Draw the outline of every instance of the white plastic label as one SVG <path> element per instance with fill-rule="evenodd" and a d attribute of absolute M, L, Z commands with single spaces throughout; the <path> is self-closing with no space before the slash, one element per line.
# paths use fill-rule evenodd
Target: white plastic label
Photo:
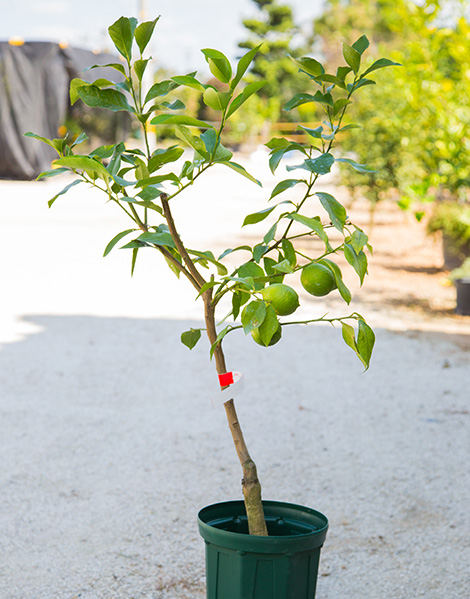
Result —
<path fill-rule="evenodd" d="M 226 387 L 225 389 L 221 390 L 217 396 L 212 399 L 213 406 L 222 405 L 240 394 L 244 389 L 244 377 L 242 373 L 237 371 L 230 372 L 219 375 L 219 383 L 220 387 Z"/>

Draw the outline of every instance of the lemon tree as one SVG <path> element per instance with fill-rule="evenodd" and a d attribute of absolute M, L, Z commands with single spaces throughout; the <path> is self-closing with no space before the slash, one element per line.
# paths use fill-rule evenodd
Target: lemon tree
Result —
<path fill-rule="evenodd" d="M 141 82 L 150 62 L 145 52 L 158 20 L 139 23 L 135 18 L 122 17 L 109 27 L 109 34 L 122 60 L 109 64 L 124 80 L 117 83 L 103 78 L 91 83 L 78 78 L 71 82 L 70 101 L 129 113 L 141 127 L 144 149 L 123 142 L 98 147 L 88 154 L 79 153 L 85 136 L 49 140 L 32 133 L 26 134 L 54 147 L 58 155 L 52 169 L 41 174 L 39 178 L 55 176 L 65 172 L 76 175 L 76 179 L 50 200 L 49 206 L 76 184 L 80 184 L 100 190 L 108 203 L 128 216 L 131 227 L 118 233 L 105 245 L 104 256 L 118 246 L 131 252 L 131 273 L 140 253 L 152 250 L 161 256 L 175 274 L 188 282 L 203 305 L 204 327 L 182 332 L 181 341 L 192 350 L 204 333 L 210 342 L 210 355 L 219 374 L 228 372 L 222 344 L 228 334 L 241 330 L 258 344 L 268 348 L 280 341 L 283 327 L 300 322 L 335 322 L 340 324 L 344 340 L 368 369 L 374 342 L 374 333 L 361 315 L 355 312 L 341 316 L 300 321 L 288 320 L 299 306 L 298 294 L 287 282 L 301 270 L 301 281 L 309 293 L 320 296 L 336 288 L 347 305 L 352 299 L 335 259 L 340 253 L 356 272 L 362 284 L 367 271 L 368 236 L 350 220 L 344 207 L 335 197 L 319 188 L 318 180 L 338 162 L 360 171 L 368 168 L 352 160 L 335 156 L 333 150 L 337 138 L 346 135 L 352 124 L 343 125 L 344 115 L 357 92 L 375 81 L 370 77 L 375 71 L 395 64 L 384 57 L 364 68 L 362 58 L 369 42 L 364 35 L 353 44 L 343 46 L 344 63 L 329 73 L 316 58 L 308 57 L 292 60 L 306 91 L 296 94 L 283 108 L 291 112 L 307 103 L 323 109 L 324 119 L 314 128 L 301 127 L 308 140 L 303 144 L 280 136 L 268 141 L 270 170 L 275 173 L 286 155 L 297 157 L 297 163 L 286 166 L 292 176 L 278 182 L 269 195 L 267 208 L 245 216 L 243 227 L 267 220 L 267 231 L 258 243 L 228 249 L 217 256 L 209 249 L 188 248 L 179 234 L 173 215 L 173 206 L 189 186 L 197 189 L 198 180 L 214 165 L 230 169 L 259 186 L 259 181 L 235 160 L 231 151 L 223 143 L 226 124 L 241 106 L 264 85 L 262 80 L 244 84 L 243 78 L 260 48 L 253 47 L 234 65 L 218 50 L 206 48 L 202 50 L 217 87 L 190 73 L 158 81 L 145 93 Z M 256 467 L 245 443 L 233 400 L 229 400 L 224 405 L 243 473 L 243 490 L 251 535 L 267 534 Z M 177 91 L 185 86 L 199 92 L 205 105 L 220 116 L 217 122 L 202 121 L 188 115 Z M 178 144 L 151 151 L 149 124 L 156 126 L 173 127 Z M 318 238 L 323 246 L 319 256 L 305 255 L 299 248 L 299 240 Z M 230 315 L 216 320 L 221 299 L 231 297 Z M 231 271 L 223 261 L 233 252 L 240 258 L 237 267 Z M 321 215 L 313 212 L 318 200 L 322 210 Z M 188 148 L 192 157 L 185 160 Z M 172 102 L 165 99 L 171 91 Z"/>

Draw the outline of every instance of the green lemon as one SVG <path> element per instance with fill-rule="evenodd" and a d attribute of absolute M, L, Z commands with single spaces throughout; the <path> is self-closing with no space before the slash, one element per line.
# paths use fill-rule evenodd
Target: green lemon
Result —
<path fill-rule="evenodd" d="M 315 296 L 324 296 L 326 295 L 336 288 L 336 284 L 334 275 L 328 267 L 319 263 L 311 263 L 303 268 L 301 275 L 301 284 L 307 292 Z"/>
<path fill-rule="evenodd" d="M 291 287 L 282 283 L 275 283 L 263 289 L 261 292 L 265 301 L 269 302 L 271 304 L 278 315 L 283 316 L 290 315 L 296 310 L 299 305 L 299 297 L 295 290 Z"/>
<path fill-rule="evenodd" d="M 261 338 L 260 333 L 258 328 L 252 330 L 251 334 L 254 341 L 258 344 L 264 347 L 274 346 L 281 338 L 282 334 L 282 328 L 280 325 L 279 327 L 273 335 L 268 345 L 269 346 L 266 346 L 263 342 Z"/>

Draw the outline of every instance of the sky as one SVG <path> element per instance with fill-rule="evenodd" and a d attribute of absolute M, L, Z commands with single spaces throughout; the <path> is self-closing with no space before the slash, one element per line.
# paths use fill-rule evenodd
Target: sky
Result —
<path fill-rule="evenodd" d="M 242 19 L 256 14 L 256 6 L 249 0 L 150 0 L 0 0 L 0 41 L 18 37 L 28 41 L 66 41 L 69 45 L 93 49 L 113 49 L 107 34 L 107 27 L 121 16 L 138 16 L 140 4 L 144 4 L 147 21 L 161 15 L 150 50 L 157 65 L 186 72 L 195 69 L 205 68 L 205 63 L 199 49 L 208 47 L 217 48 L 233 60 L 239 54 L 236 43 L 244 37 Z M 312 18 L 320 13 L 323 0 L 289 0 L 299 25 L 309 31 Z"/>
<path fill-rule="evenodd" d="M 107 27 L 121 16 L 138 16 L 140 6 L 143 1 L 147 21 L 161 14 L 150 50 L 157 65 L 182 71 L 205 68 L 205 62 L 199 48 L 215 48 L 223 52 L 232 60 L 238 55 L 237 42 L 244 37 L 242 19 L 256 14 L 256 6 L 249 0 L 150 0 L 0 0 L 0 41 L 18 37 L 28 41 L 66 41 L 69 45 L 93 49 L 113 49 L 107 34 Z M 323 0 L 290 0 L 298 24 L 309 31 L 312 18 L 320 13 Z"/>

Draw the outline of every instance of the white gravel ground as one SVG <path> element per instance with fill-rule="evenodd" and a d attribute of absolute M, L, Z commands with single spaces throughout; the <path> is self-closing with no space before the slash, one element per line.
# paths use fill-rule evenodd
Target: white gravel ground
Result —
<path fill-rule="evenodd" d="M 129 253 L 122 251 L 100 260 L 106 242 L 127 224 L 91 192 L 77 188 L 48 213 L 44 202 L 61 183 L 0 183 L 0 271 L 2 286 L 0 337 L 0 599 L 202 599 L 204 595 L 204 545 L 197 532 L 196 512 L 206 504 L 240 497 L 240 473 L 222 409 L 213 409 L 209 398 L 214 387 L 213 366 L 207 362 L 208 346 L 203 342 L 190 353 L 179 341 L 180 332 L 199 323 L 191 288 L 176 296 L 182 287 L 153 255 L 142 256 L 133 280 L 128 279 Z M 266 498 L 303 503 L 324 512 L 331 522 L 322 557 L 317 599 L 468 599 L 470 595 L 470 553 L 469 474 L 470 440 L 468 335 L 448 336 L 440 332 L 388 330 L 386 314 L 376 320 L 377 346 L 371 370 L 365 374 L 338 331 L 326 326 L 286 328 L 283 343 L 266 351 L 235 332 L 226 343 L 229 367 L 244 372 L 248 385 L 237 405 L 248 442 L 258 466 Z M 203 211 L 198 215 L 190 201 L 181 204 L 182 234 L 217 239 L 216 229 L 200 230 L 207 217 L 207 201 L 217 202 L 225 223 L 218 241 L 222 244 L 250 201 L 258 202 L 259 194 L 247 181 L 236 188 L 226 173 L 215 173 L 204 191 Z M 326 305 L 306 304 L 305 313 L 322 313 Z M 214 196 L 213 183 L 224 183 L 224 197 Z"/>

